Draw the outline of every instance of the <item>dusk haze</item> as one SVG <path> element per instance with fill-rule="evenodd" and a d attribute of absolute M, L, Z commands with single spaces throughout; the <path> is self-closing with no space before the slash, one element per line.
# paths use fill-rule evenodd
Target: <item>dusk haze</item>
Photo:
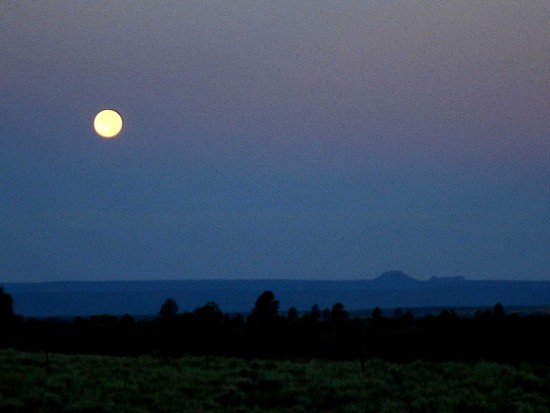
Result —
<path fill-rule="evenodd" d="M 463 277 L 467 280 L 550 280 L 550 1 L 432 1 L 256 1 L 140 2 L 112 1 L 0 2 L 0 284 L 18 282 L 140 280 L 268 279 L 345 281 L 373 279 L 386 271 L 399 270 L 422 282 L 433 277 Z M 110 139 L 101 138 L 93 127 L 96 114 L 109 107 L 121 115 Z"/>
<path fill-rule="evenodd" d="M 58 413 L 289 413 L 550 412 L 550 68 L 550 0 L 403 0 L 100 0 L 0 1 L 0 412 Z"/>

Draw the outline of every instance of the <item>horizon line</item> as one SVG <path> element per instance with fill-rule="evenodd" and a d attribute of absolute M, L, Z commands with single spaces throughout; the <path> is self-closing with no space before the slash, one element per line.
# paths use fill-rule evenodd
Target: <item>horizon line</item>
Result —
<path fill-rule="evenodd" d="M 116 279 L 94 280 L 72 279 L 35 281 L 0 281 L 0 286 L 10 284 L 43 284 L 66 283 L 116 283 L 137 282 L 141 283 L 160 282 L 186 282 L 190 281 L 211 282 L 218 282 L 222 281 L 231 282 L 264 282 L 268 281 L 275 282 L 355 282 L 376 281 L 384 274 L 371 278 L 335 279 L 328 279 L 318 278 L 314 279 L 308 278 L 278 278 L 274 277 L 268 278 L 186 278 L 138 279 Z M 405 274 L 408 279 L 418 282 L 426 282 L 432 280 L 452 280 L 475 281 L 508 282 L 550 282 L 550 280 L 534 279 L 472 279 L 461 276 L 433 276 L 423 279 L 414 278 Z"/>

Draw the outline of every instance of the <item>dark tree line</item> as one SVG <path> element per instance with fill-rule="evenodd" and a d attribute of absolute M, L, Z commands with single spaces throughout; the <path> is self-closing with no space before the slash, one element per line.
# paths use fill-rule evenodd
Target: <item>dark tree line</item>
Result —
<path fill-rule="evenodd" d="M 319 358 L 349 360 L 359 360 L 363 366 L 366 359 L 376 357 L 394 361 L 431 360 L 454 360 L 473 361 L 482 359 L 517 363 L 523 361 L 539 361 L 550 362 L 550 316 L 521 316 L 506 313 L 499 303 L 491 310 L 480 311 L 473 317 L 459 317 L 452 311 L 444 310 L 438 315 L 416 319 L 410 311 L 396 310 L 392 317 L 385 317 L 377 307 L 368 318 L 351 317 L 342 303 L 335 303 L 332 308 L 321 310 L 316 304 L 308 312 L 300 313 L 293 306 L 283 315 L 279 310 L 279 302 L 271 291 L 262 292 L 249 315 L 223 313 L 216 303 L 209 302 L 191 312 L 180 313 L 176 302 L 169 298 L 163 303 L 157 316 L 149 319 L 136 319 L 128 315 L 120 317 L 105 315 L 90 317 L 76 317 L 71 320 L 25 318 L 14 315 L 12 298 L 0 288 L 0 347 L 10 347 L 32 351 L 120 355 L 156 354 L 166 356 L 189 354 L 204 355 L 207 366 L 211 355 L 232 356 L 248 358 Z"/>

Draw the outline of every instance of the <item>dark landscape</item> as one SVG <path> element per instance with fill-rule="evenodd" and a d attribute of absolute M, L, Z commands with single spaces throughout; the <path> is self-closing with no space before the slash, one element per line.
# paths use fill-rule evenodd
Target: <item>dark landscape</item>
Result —
<path fill-rule="evenodd" d="M 241 0 L 175 1 L 0 1 L 0 413 L 550 413 L 550 1 L 333 1 L 245 1 Z"/>
<path fill-rule="evenodd" d="M 503 413 L 547 413 L 550 405 L 549 364 L 523 363 L 517 366 L 491 362 L 439 362 L 417 361 L 410 363 L 394 363 L 378 359 L 367 360 L 363 373 L 354 362 L 315 360 L 248 360 L 240 358 L 212 357 L 210 368 L 205 368 L 203 358 L 194 356 L 167 359 L 149 355 L 130 358 L 124 357 L 50 354 L 48 371 L 46 367 L 44 354 L 0 349 L 0 410 L 5 413 L 26 412 L 109 413 L 198 413 L 249 413 L 410 413 L 440 412 Z"/>
<path fill-rule="evenodd" d="M 155 314 L 148 317 L 103 314 L 69 317 L 25 317 L 14 313 L 12 295 L 1 289 L 0 298 L 0 411 L 11 413 L 33 412 L 104 413 L 133 412 L 333 412 L 547 412 L 550 400 L 550 318 L 541 307 L 519 314 L 498 303 L 489 308 L 483 306 L 461 315 L 452 309 L 416 317 L 412 310 L 396 307 L 391 313 L 376 306 L 369 315 L 361 317 L 351 314 L 341 301 L 323 309 L 315 304 L 305 312 L 292 306 L 283 312 L 277 296 L 269 290 L 262 291 L 246 313 L 224 313 L 216 302 L 210 301 L 189 311 L 181 311 L 175 299 L 166 298 Z M 376 283 L 383 281 L 393 288 L 416 282 L 399 273 L 384 274 Z"/>
<path fill-rule="evenodd" d="M 469 308 L 492 307 L 497 301 L 508 307 L 533 307 L 543 309 L 550 304 L 550 281 L 507 281 L 467 280 L 461 277 L 435 278 L 419 281 L 399 271 L 391 271 L 371 280 L 349 281 L 289 280 L 188 280 L 166 281 L 58 282 L 34 283 L 5 283 L 5 287 L 14 298 L 15 311 L 19 314 L 31 317 L 64 316 L 85 316 L 102 314 L 144 316 L 157 314 L 159 305 L 167 298 L 173 298 L 183 310 L 189 311 L 210 301 L 216 302 L 226 313 L 246 313 L 250 311 L 256 298 L 262 291 L 271 290 L 279 297 L 281 309 L 286 310 L 292 306 L 301 311 L 308 311 L 314 303 L 323 308 L 329 307 L 338 302 L 344 303 L 348 311 L 370 312 L 375 307 L 392 310 L 398 307 L 424 312 L 426 308 Z"/>

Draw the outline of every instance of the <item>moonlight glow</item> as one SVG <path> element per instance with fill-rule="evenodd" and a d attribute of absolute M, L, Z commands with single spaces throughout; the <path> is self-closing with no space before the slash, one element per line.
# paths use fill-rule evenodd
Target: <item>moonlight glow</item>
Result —
<path fill-rule="evenodd" d="M 94 128 L 97 133 L 101 136 L 105 138 L 111 138 L 116 136 L 121 130 L 123 126 L 123 122 L 122 118 L 120 114 L 114 110 L 110 109 L 105 109 L 107 110 L 103 110 L 97 114 L 94 120 Z"/>

